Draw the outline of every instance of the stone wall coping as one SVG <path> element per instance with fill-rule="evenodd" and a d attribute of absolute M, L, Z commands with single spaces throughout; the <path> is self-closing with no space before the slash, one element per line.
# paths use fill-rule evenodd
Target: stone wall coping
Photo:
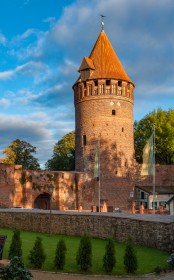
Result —
<path fill-rule="evenodd" d="M 100 212 L 88 212 L 68 211 L 64 211 L 52 210 L 51 214 L 53 215 L 57 215 L 78 216 L 90 216 L 113 217 L 123 219 L 127 219 L 143 221 L 152 222 L 157 222 L 169 224 L 174 223 L 174 215 L 170 215 L 150 214 L 140 214 L 120 213 L 114 213 L 106 212 L 108 213 Z M 7 212 L 24 213 L 28 212 L 31 213 L 50 214 L 50 210 L 35 209 L 17 208 L 2 208 L 1 207 L 0 212 Z"/>

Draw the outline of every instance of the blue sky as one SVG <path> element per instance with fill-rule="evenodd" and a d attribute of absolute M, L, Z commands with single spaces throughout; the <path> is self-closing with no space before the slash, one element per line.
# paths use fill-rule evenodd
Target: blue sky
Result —
<path fill-rule="evenodd" d="M 160 108 L 167 110 L 174 107 L 174 0 L 168 0 L 81 0 L 0 0 L 0 109 L 0 157 L 3 157 L 2 152 L 5 147 L 9 146 L 11 142 L 17 138 L 27 141 L 36 147 L 37 152 L 36 156 L 42 165 L 51 157 L 55 143 L 64 135 L 74 129 L 74 110 L 72 86 L 78 76 L 77 70 L 83 57 L 89 55 L 101 29 L 100 13 L 106 15 L 105 22 L 105 31 L 112 45 L 127 73 L 135 84 L 135 96 L 134 119 L 139 120 L 154 109 Z"/>

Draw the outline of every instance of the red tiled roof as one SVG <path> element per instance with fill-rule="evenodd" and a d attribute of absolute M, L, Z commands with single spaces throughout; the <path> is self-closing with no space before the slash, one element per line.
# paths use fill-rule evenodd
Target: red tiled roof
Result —
<path fill-rule="evenodd" d="M 90 69 L 94 70 L 95 68 L 93 62 L 90 58 L 86 57 L 84 57 L 80 66 L 78 70 L 80 73 L 81 70 Z"/>
<path fill-rule="evenodd" d="M 94 63 L 95 69 L 90 77 L 90 79 L 95 79 L 100 78 L 111 79 L 111 78 L 120 80 L 124 80 L 133 83 L 126 73 L 109 40 L 104 31 L 102 30 L 99 35 L 97 40 L 89 57 L 93 62 Z"/>

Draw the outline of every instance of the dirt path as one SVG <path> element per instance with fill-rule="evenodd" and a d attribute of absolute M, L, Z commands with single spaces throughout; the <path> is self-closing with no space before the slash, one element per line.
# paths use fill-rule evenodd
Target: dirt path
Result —
<path fill-rule="evenodd" d="M 33 280 L 115 280 L 113 279 L 118 280 L 157 280 L 157 278 L 156 277 L 152 275 L 151 277 L 150 275 L 139 277 L 126 277 L 108 276 L 90 276 L 65 274 L 57 273 L 38 272 L 31 271 L 34 277 Z"/>
<path fill-rule="evenodd" d="M 42 272 L 32 271 L 33 278 L 31 279 L 36 280 L 174 280 L 174 272 L 167 274 L 156 276 L 157 275 L 153 275 L 137 276 L 138 277 L 131 276 L 133 277 L 125 276 L 97 276 L 75 275 L 59 273 L 54 273 Z"/>

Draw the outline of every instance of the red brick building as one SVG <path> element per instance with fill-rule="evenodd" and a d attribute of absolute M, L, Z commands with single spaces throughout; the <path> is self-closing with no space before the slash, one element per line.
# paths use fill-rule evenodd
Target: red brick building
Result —
<path fill-rule="evenodd" d="M 0 164 L 0 206 L 13 207 L 22 207 L 50 209 L 50 197 L 53 196 L 53 208 L 61 210 L 75 210 L 84 209 L 90 211 L 91 209 L 95 210 L 101 205 L 101 211 L 113 211 L 117 209 L 128 211 L 132 211 L 133 200 L 136 200 L 135 193 L 135 187 L 140 189 L 145 186 L 152 187 L 152 180 L 148 176 L 142 177 L 140 174 L 140 167 L 135 163 L 134 152 L 133 117 L 134 84 L 126 73 L 103 29 L 100 33 L 89 57 L 84 57 L 79 68 L 80 75 L 73 87 L 74 93 L 76 136 L 76 144 L 75 148 L 76 158 L 76 172 L 26 171 L 22 171 L 22 166 Z M 160 172 L 156 174 L 156 182 L 162 186 L 165 178 L 165 187 L 169 186 L 174 189 L 174 182 L 173 175 L 174 166 L 167 169 L 171 171 L 171 176 L 166 176 L 166 167 L 161 165 Z M 99 163 L 98 173 L 99 181 L 94 177 L 94 170 L 96 166 L 96 155 L 98 155 Z M 54 188 L 53 193 L 50 193 L 49 187 L 51 184 Z"/>

